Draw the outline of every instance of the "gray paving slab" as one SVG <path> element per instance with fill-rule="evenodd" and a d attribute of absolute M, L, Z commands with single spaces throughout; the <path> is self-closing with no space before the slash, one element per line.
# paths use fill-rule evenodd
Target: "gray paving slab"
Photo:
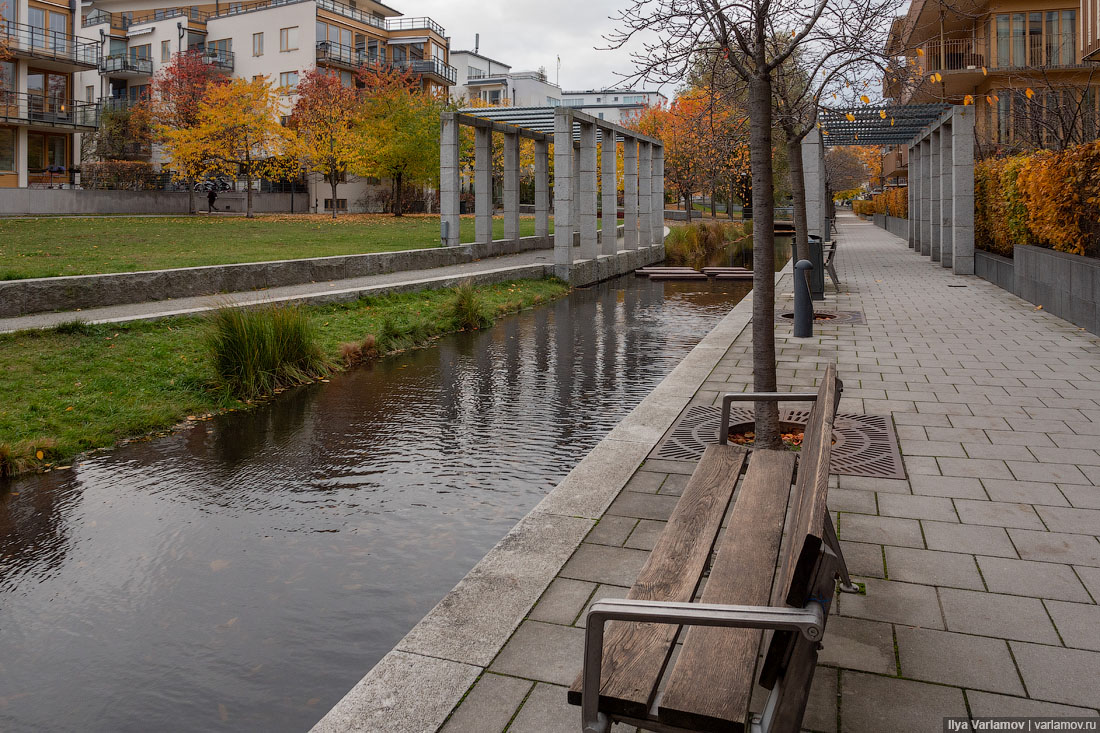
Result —
<path fill-rule="evenodd" d="M 1024 695 L 1024 689 L 1005 640 L 919 628 L 898 626 L 896 632 L 902 676 L 925 681 L 1002 693 Z"/>
<path fill-rule="evenodd" d="M 939 629 L 944 628 L 939 602 L 936 595 L 936 590 L 933 586 L 865 578 L 861 579 L 866 585 L 866 595 L 846 594 L 839 597 L 838 608 L 841 615 L 880 621 Z"/>
<path fill-rule="evenodd" d="M 534 683 L 528 680 L 489 673 L 485 673 L 466 695 L 462 704 L 448 720 L 441 730 L 441 733 L 498 733 L 504 730 L 530 691 Z"/>
<path fill-rule="evenodd" d="M 562 685 L 570 685 L 580 671 L 583 658 L 584 633 L 577 628 L 528 620 L 522 623 L 488 669 L 493 672 Z"/>
<path fill-rule="evenodd" d="M 1059 638 L 1040 599 L 947 588 L 940 588 L 939 594 L 947 629 L 952 631 L 1051 644 L 1059 644 Z"/>
<path fill-rule="evenodd" d="M 1051 600 L 1044 603 L 1065 645 L 1072 648 L 1100 651 L 1100 606 L 1089 602 L 1077 603 Z"/>
<path fill-rule="evenodd" d="M 1046 701 L 1093 708 L 1100 706 L 1100 687 L 1096 683 L 1100 678 L 1100 652 L 1087 651 L 1012 641 L 1010 645 L 1030 697 Z"/>
<path fill-rule="evenodd" d="M 864 619 L 833 615 L 828 621 L 827 632 L 819 658 L 819 664 L 894 676 L 898 674 L 894 646 L 893 628 L 890 624 Z"/>
<path fill-rule="evenodd" d="M 529 615 L 530 620 L 567 625 L 571 625 L 586 604 L 596 587 L 596 583 L 558 577 L 553 580 Z"/>
<path fill-rule="evenodd" d="M 1096 717 L 1098 712 L 1094 709 L 1070 706 L 978 691 L 966 691 L 972 715 L 979 717 Z"/>
<path fill-rule="evenodd" d="M 1031 561 L 994 557 L 977 557 L 988 591 L 1041 598 L 1085 602 L 1091 602 L 1089 595 L 1071 566 L 1052 563 Z"/>
<path fill-rule="evenodd" d="M 901 547 L 886 547 L 886 568 L 891 580 L 906 582 L 980 590 L 985 589 L 978 568 L 972 555 Z"/>
<path fill-rule="evenodd" d="M 967 710 L 961 689 L 909 680 L 872 675 L 853 671 L 841 671 L 841 731 L 848 733 L 869 733 L 879 731 L 942 731 L 944 717 L 967 716 Z"/>

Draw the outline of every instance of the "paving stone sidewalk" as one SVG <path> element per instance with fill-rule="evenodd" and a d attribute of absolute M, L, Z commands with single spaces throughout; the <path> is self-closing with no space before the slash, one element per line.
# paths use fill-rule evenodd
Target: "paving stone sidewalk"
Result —
<path fill-rule="evenodd" d="M 943 716 L 1096 715 L 1100 704 L 1100 378 L 1100 340 L 978 278 L 954 276 L 908 249 L 904 241 L 851 216 L 840 216 L 838 259 L 843 290 L 828 297 L 827 308 L 864 312 L 867 325 L 819 325 L 813 339 L 793 339 L 789 326 L 777 326 L 780 389 L 805 389 L 815 385 L 827 362 L 837 362 L 845 388 L 840 411 L 892 415 L 907 468 L 907 481 L 834 476 L 830 499 L 848 563 L 867 590 L 866 596 L 842 595 L 834 605 L 804 725 L 814 731 L 941 731 Z M 579 708 L 566 704 L 566 688 L 581 669 L 584 613 L 594 599 L 623 597 L 645 560 L 695 464 L 649 459 L 631 479 L 440 730 L 444 733 L 574 733 L 580 730 Z M 713 405 L 723 392 L 748 390 L 751 380 L 751 336 L 746 328 L 692 400 Z"/>

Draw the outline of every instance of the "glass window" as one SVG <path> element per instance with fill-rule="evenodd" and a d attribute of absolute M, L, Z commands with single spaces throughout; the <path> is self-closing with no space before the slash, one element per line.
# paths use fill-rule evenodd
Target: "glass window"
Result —
<path fill-rule="evenodd" d="M 262 56 L 264 49 L 264 34 L 261 32 L 252 34 L 252 51 L 254 56 Z"/>
<path fill-rule="evenodd" d="M 1012 57 L 1011 62 L 1013 66 L 1021 66 L 1026 65 L 1025 48 L 1025 22 L 1026 14 L 1022 13 L 1014 13 L 1012 16 Z"/>
<path fill-rule="evenodd" d="M 161 62 L 170 62 L 171 58 L 171 41 L 167 40 L 161 42 Z"/>
<path fill-rule="evenodd" d="M 95 86 L 91 85 L 87 85 L 85 89 L 85 101 L 90 104 L 90 103 L 94 103 Z"/>
<path fill-rule="evenodd" d="M 15 171 L 15 149 L 16 131 L 12 128 L 0 128 L 0 171 Z"/>
<path fill-rule="evenodd" d="M 30 7 L 28 10 L 28 23 L 31 27 L 31 43 L 33 47 L 40 48 L 45 47 L 46 33 L 45 35 L 46 23 L 46 11 L 40 8 Z"/>
<path fill-rule="evenodd" d="M 131 59 L 151 59 L 151 44 L 144 44 L 144 45 L 132 47 L 129 50 Z"/>
<path fill-rule="evenodd" d="M 1076 10 L 1065 10 L 1061 12 L 1061 61 L 1062 65 L 1073 65 L 1076 61 L 1076 52 L 1077 46 L 1076 33 L 1077 27 L 1076 14 Z"/>
<path fill-rule="evenodd" d="M 45 170 L 45 136 L 40 133 L 29 132 L 27 136 L 27 166 L 30 171 L 39 172 Z"/>
<path fill-rule="evenodd" d="M 14 91 L 15 87 L 15 66 L 14 62 L 6 61 L 0 61 L 0 90 L 9 91 Z"/>
<path fill-rule="evenodd" d="M 298 71 L 290 71 L 280 73 L 280 85 L 281 89 L 284 94 L 291 94 L 296 93 L 299 77 Z"/>
<path fill-rule="evenodd" d="M 232 43 L 231 39 L 219 39 L 212 41 L 208 41 L 207 46 L 208 51 L 214 51 L 221 55 L 226 56 L 232 51 Z"/>
<path fill-rule="evenodd" d="M 66 159 L 67 141 L 65 137 L 57 135 L 51 135 L 46 137 L 46 150 L 47 166 L 57 166 L 66 167 Z"/>
<path fill-rule="evenodd" d="M 280 30 L 280 51 L 285 52 L 299 49 L 298 40 L 298 26 L 294 27 L 284 28 Z"/>
<path fill-rule="evenodd" d="M 328 38 L 328 24 L 324 22 L 318 21 L 316 24 L 316 42 L 325 42 Z"/>
<path fill-rule="evenodd" d="M 996 64 L 998 68 L 1005 68 L 1011 66 L 1011 57 L 1010 16 L 1006 14 L 1000 14 L 996 16 L 996 37 L 997 41 Z"/>
<path fill-rule="evenodd" d="M 1035 66 L 1042 65 L 1043 52 L 1042 35 L 1042 12 L 1030 12 L 1028 18 L 1028 26 L 1027 30 L 1028 40 L 1028 57 L 1027 61 L 1028 65 Z"/>
<path fill-rule="evenodd" d="M 1050 11 L 1046 13 L 1046 31 L 1045 35 L 1046 45 L 1046 53 L 1045 64 L 1057 64 L 1061 54 L 1060 45 L 1061 39 L 1058 26 L 1059 14 L 1057 11 Z"/>

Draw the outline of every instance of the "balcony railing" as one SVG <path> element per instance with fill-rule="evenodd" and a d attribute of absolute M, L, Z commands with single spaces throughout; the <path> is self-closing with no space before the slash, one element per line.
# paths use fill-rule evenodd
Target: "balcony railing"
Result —
<path fill-rule="evenodd" d="M 1052 49 L 1045 49 L 1042 36 L 1032 36 L 1026 45 L 1023 37 L 1010 38 L 1007 47 L 1002 46 L 999 53 L 996 47 L 991 49 L 989 39 L 982 37 L 962 39 L 931 40 L 918 47 L 923 55 L 920 59 L 926 71 L 989 71 L 1035 69 L 1065 69 L 1080 68 L 1084 66 L 1076 61 L 1076 45 L 1070 45 L 1074 50 L 1072 54 L 1063 54 L 1061 45 Z"/>
<path fill-rule="evenodd" d="M 445 36 L 445 30 L 440 24 L 427 17 L 406 18 L 402 17 L 389 19 L 381 18 L 335 0 L 315 0 L 317 7 L 327 11 L 372 27 L 387 31 L 402 30 L 418 30 L 423 29 L 433 31 L 441 37 Z M 310 0 L 254 0 L 253 2 L 231 3 L 216 13 L 204 14 L 208 17 L 224 17 L 305 2 Z"/>
<path fill-rule="evenodd" d="M 38 124 L 71 128 L 83 128 L 94 129 L 98 126 L 99 110 L 98 104 L 31 93 L 0 91 L 0 120 L 26 124 Z"/>
<path fill-rule="evenodd" d="M 199 57 L 204 63 L 224 71 L 231 72 L 234 70 L 235 60 L 235 54 L 230 51 L 222 51 L 214 49 L 205 49 L 200 46 L 193 46 L 188 49 L 199 53 Z"/>
<path fill-rule="evenodd" d="M 943 71 L 966 70 L 979 70 L 984 66 L 988 66 L 988 61 L 985 56 L 984 52 L 986 48 L 982 42 L 972 39 L 956 39 L 942 41 L 936 40 L 927 42 L 921 46 L 925 66 L 928 70 Z"/>
<path fill-rule="evenodd" d="M 140 100 L 123 97 L 109 97 L 101 100 L 102 111 L 105 112 L 109 111 L 116 112 L 128 111 L 135 107 L 139 104 Z"/>
<path fill-rule="evenodd" d="M 184 8 L 172 8 L 152 10 L 140 13 L 112 13 L 97 9 L 85 15 L 83 19 L 83 27 L 89 27 L 100 24 L 109 24 L 112 28 L 124 31 L 133 26 L 168 19 L 181 17 L 204 23 L 212 14 L 190 7 Z"/>
<path fill-rule="evenodd" d="M 111 74 L 144 75 L 152 75 L 152 59 L 136 57 L 124 54 L 104 56 L 100 62 L 99 69 L 101 73 Z"/>
<path fill-rule="evenodd" d="M 433 74 L 444 79 L 451 85 L 455 84 L 457 77 L 457 70 L 453 67 L 437 59 L 429 59 L 425 60 L 413 60 L 406 63 L 413 73 L 422 75 L 427 74 Z"/>
<path fill-rule="evenodd" d="M 390 31 L 401 30 L 414 30 L 425 29 L 430 30 L 441 36 L 445 36 L 445 31 L 442 26 L 430 18 L 424 17 L 416 17 L 410 18 L 400 17 L 398 18 L 391 18 L 386 20 L 386 29 Z"/>
<path fill-rule="evenodd" d="M 405 69 L 417 75 L 433 74 L 446 80 L 453 85 L 457 78 L 457 69 L 435 59 L 421 60 L 391 61 L 361 49 L 357 49 L 346 45 L 328 41 L 319 41 L 316 45 L 316 58 L 318 62 L 333 64 L 353 68 L 379 63 L 396 68 Z"/>
<path fill-rule="evenodd" d="M 90 39 L 82 38 L 71 34 L 3 20 L 0 24 L 0 46 L 4 41 L 13 55 L 55 61 L 72 65 L 94 68 L 99 64 L 99 43 Z"/>

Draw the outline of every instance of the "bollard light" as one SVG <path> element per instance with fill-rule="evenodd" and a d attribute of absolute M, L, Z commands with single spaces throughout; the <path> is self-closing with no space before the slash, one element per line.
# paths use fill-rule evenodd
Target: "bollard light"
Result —
<path fill-rule="evenodd" d="M 794 326 L 793 335 L 797 338 L 808 338 L 813 336 L 813 320 L 814 316 L 808 281 L 808 272 L 815 268 L 809 260 L 800 260 L 794 266 L 795 271 L 794 280 L 794 294 L 795 298 L 794 313 Z"/>

